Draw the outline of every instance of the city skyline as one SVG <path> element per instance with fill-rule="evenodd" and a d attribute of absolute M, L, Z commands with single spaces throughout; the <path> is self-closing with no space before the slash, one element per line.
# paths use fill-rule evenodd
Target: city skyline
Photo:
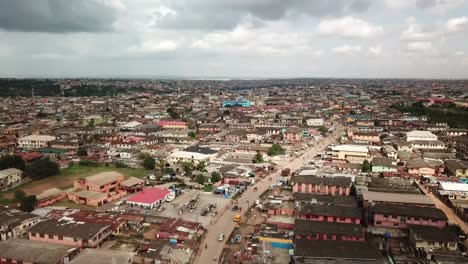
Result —
<path fill-rule="evenodd" d="M 372 1 L 364 0 L 342 1 L 277 1 L 273 0 L 255 1 L 225 1 L 203 0 L 198 1 L 92 0 L 72 2 L 59 0 L 49 1 L 0 1 L 0 76 L 5 77 L 131 77 L 156 78 L 160 77 L 183 78 L 296 78 L 300 77 L 323 78 L 421 78 L 468 79 L 468 51 L 465 44 L 468 40 L 468 2 L 463 0 L 386 0 Z"/>

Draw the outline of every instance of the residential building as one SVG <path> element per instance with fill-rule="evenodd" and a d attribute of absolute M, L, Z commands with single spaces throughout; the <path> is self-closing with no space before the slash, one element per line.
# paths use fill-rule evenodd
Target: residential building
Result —
<path fill-rule="evenodd" d="M 0 242 L 0 263 L 25 263 L 48 264 L 64 264 L 69 263 L 69 261 L 76 253 L 76 249 L 72 246 L 45 243 L 24 239 L 15 238 Z"/>
<path fill-rule="evenodd" d="M 62 190 L 57 188 L 52 188 L 47 190 L 46 190 L 36 195 L 36 207 L 39 208 L 49 206 L 54 204 L 58 201 L 66 198 L 67 197 L 66 193 Z"/>
<path fill-rule="evenodd" d="M 293 186 L 293 192 L 312 193 L 322 194 L 337 195 L 349 195 L 352 184 L 351 178 L 347 177 L 342 177 L 326 178 L 307 175 L 297 175 L 292 177 L 291 182 Z"/>
<path fill-rule="evenodd" d="M 82 248 L 87 247 L 99 247 L 105 239 L 106 240 L 112 232 L 108 225 L 98 223 L 82 222 L 70 221 L 63 219 L 50 219 L 39 223 L 30 228 L 28 234 L 29 240 L 47 243 L 58 244 Z"/>
<path fill-rule="evenodd" d="M 169 163 L 174 164 L 186 162 L 192 162 L 195 164 L 197 164 L 201 162 L 205 162 L 206 164 L 217 155 L 218 151 L 208 148 L 195 146 L 193 147 L 189 147 L 183 150 L 179 150 L 175 151 L 170 155 L 169 159 Z"/>
<path fill-rule="evenodd" d="M 389 158 L 377 157 L 373 157 L 372 161 L 371 163 L 372 167 L 371 171 L 376 173 L 391 172 L 397 172 L 398 170 L 398 166 L 396 165 L 397 161 Z"/>
<path fill-rule="evenodd" d="M 398 156 L 398 153 L 393 146 L 389 145 L 385 145 L 381 148 L 383 149 L 383 153 L 385 154 L 387 158 L 391 158 L 392 159 L 397 160 Z"/>
<path fill-rule="evenodd" d="M 306 121 L 307 126 L 311 126 L 316 127 L 324 126 L 325 123 L 323 118 L 308 118 Z"/>
<path fill-rule="evenodd" d="M 435 141 L 438 139 L 436 135 L 428 131 L 415 130 L 406 133 L 406 141 L 408 142 L 418 140 Z"/>
<path fill-rule="evenodd" d="M 408 142 L 410 143 L 412 148 L 417 149 L 445 149 L 445 144 L 440 141 L 436 140 L 414 140 Z"/>
<path fill-rule="evenodd" d="M 370 160 L 371 156 L 370 156 L 368 147 L 367 146 L 359 145 L 353 145 L 350 144 L 346 145 L 341 145 L 335 146 L 331 148 L 332 152 L 332 156 L 333 160 L 342 160 L 347 161 L 351 163 L 355 163 L 360 164 L 365 160 Z"/>
<path fill-rule="evenodd" d="M 443 171 L 442 163 L 436 161 L 432 161 L 421 159 L 417 159 L 419 160 L 409 160 L 406 164 L 406 168 L 408 172 L 408 173 L 418 175 L 426 175 L 433 176 L 438 174 L 441 170 Z"/>
<path fill-rule="evenodd" d="M 384 258 L 377 247 L 372 243 L 363 241 L 361 242 L 350 241 L 318 240 L 296 239 L 294 241 L 294 253 L 295 263 L 301 264 L 322 263 L 337 263 L 384 264 Z"/>
<path fill-rule="evenodd" d="M 0 207 L 0 240 L 6 240 L 6 239 L 22 237 L 23 235 L 27 233 L 28 229 L 40 222 L 40 217 L 36 215 L 18 210 L 5 207 Z"/>
<path fill-rule="evenodd" d="M 172 121 L 160 120 L 162 121 L 158 121 L 156 124 L 164 129 L 186 129 L 188 128 L 188 124 L 186 122 L 180 121 Z"/>
<path fill-rule="evenodd" d="M 360 241 L 365 241 L 364 230 L 362 226 L 358 224 L 341 223 L 319 222 L 312 222 L 309 220 L 299 219 L 295 219 L 294 228 L 294 237 L 297 239 L 322 240 L 337 240 Z"/>
<path fill-rule="evenodd" d="M 397 193 L 381 192 L 367 191 L 363 191 L 362 194 L 363 205 L 364 209 L 368 209 L 370 205 L 375 204 L 381 203 L 386 204 L 407 205 L 411 205 L 431 207 L 435 207 L 433 200 L 429 197 L 425 195 L 421 194 Z"/>
<path fill-rule="evenodd" d="M 447 226 L 447 217 L 440 209 L 432 207 L 427 207 L 407 205 L 400 205 L 379 203 L 372 206 L 371 212 L 372 210 L 373 225 L 381 227 L 404 228 L 408 228 L 409 225 L 424 225 L 440 227 L 441 228 Z"/>
<path fill-rule="evenodd" d="M 0 170 L 0 191 L 20 185 L 23 182 L 24 176 L 22 171 L 15 168 L 9 168 L 11 169 Z"/>
<path fill-rule="evenodd" d="M 445 167 L 450 174 L 454 176 L 459 177 L 467 178 L 468 176 L 468 161 L 461 160 L 457 160 L 453 159 L 454 160 L 445 160 L 444 163 Z"/>
<path fill-rule="evenodd" d="M 320 194 L 308 193 L 304 193 L 295 192 L 293 195 L 296 205 L 296 206 L 300 206 L 302 204 L 319 204 L 339 206 L 354 207 L 358 207 L 357 202 L 355 196 L 344 196 L 332 195 Z"/>
<path fill-rule="evenodd" d="M 349 207 L 342 207 L 330 205 L 309 204 L 300 205 L 297 209 L 297 213 L 298 218 L 316 221 L 325 222 L 348 223 L 361 224 L 361 212 L 359 208 Z"/>
<path fill-rule="evenodd" d="M 43 135 L 32 135 L 28 136 L 22 137 L 18 139 L 18 147 L 22 148 L 31 149 L 41 148 L 48 147 L 50 142 L 56 139 L 56 137 L 55 136 Z"/>
<path fill-rule="evenodd" d="M 456 251 L 462 243 L 458 237 L 453 231 L 446 227 L 442 228 L 430 226 L 420 226 L 414 225 L 409 227 L 410 232 L 409 237 L 410 241 L 415 248 L 419 249 L 423 249 L 426 251 L 439 250 L 443 250 Z"/>
<path fill-rule="evenodd" d="M 367 143 L 379 143 L 381 142 L 380 135 L 378 132 L 354 132 L 351 134 L 351 138 L 353 141 Z"/>
<path fill-rule="evenodd" d="M 223 101 L 222 106 L 223 107 L 251 107 L 252 105 L 252 103 L 250 101 L 246 100 L 226 100 L 228 101 Z"/>

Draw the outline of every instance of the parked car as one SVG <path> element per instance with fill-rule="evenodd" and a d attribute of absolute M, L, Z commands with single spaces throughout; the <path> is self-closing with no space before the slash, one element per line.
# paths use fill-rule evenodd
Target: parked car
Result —
<path fill-rule="evenodd" d="M 223 241 L 225 236 L 222 232 L 218 237 L 218 239 L 217 240 L 221 242 L 222 241 Z"/>
<path fill-rule="evenodd" d="M 166 208 L 161 206 L 157 209 L 157 212 L 163 212 Z"/>
<path fill-rule="evenodd" d="M 205 216 L 209 213 L 209 209 L 208 208 L 204 208 L 201 212 L 201 215 L 204 216 Z"/>
<path fill-rule="evenodd" d="M 217 211 L 213 211 L 211 214 L 212 217 L 216 216 L 218 212 Z"/>
<path fill-rule="evenodd" d="M 237 211 L 239 207 L 240 206 L 235 205 L 234 206 L 233 205 L 231 209 L 233 210 L 231 211 Z"/>

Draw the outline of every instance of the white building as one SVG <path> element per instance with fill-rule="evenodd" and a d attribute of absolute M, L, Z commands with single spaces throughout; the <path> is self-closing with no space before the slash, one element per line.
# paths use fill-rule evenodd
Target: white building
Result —
<path fill-rule="evenodd" d="M 18 146 L 21 148 L 41 148 L 48 147 L 49 142 L 55 140 L 56 138 L 57 137 L 46 135 L 29 135 L 31 136 L 26 136 L 18 139 Z"/>
<path fill-rule="evenodd" d="M 208 166 L 208 162 L 212 159 L 216 157 L 217 153 L 218 152 L 209 148 L 197 147 L 190 147 L 183 150 L 179 150 L 175 151 L 170 155 L 169 160 L 170 164 L 175 164 L 185 162 L 193 162 L 194 164 L 198 164 L 199 162 L 204 161 Z"/>
<path fill-rule="evenodd" d="M 409 141 L 422 140 L 436 141 L 438 139 L 437 136 L 432 133 L 428 131 L 413 130 L 415 131 L 406 132 L 406 141 L 409 142 Z"/>
<path fill-rule="evenodd" d="M 443 142 L 436 140 L 415 140 L 410 142 L 411 146 L 415 149 L 445 149 L 445 145 Z"/>
<path fill-rule="evenodd" d="M 325 123 L 323 118 L 309 118 L 311 119 L 307 119 L 306 122 L 308 126 L 323 126 Z"/>
<path fill-rule="evenodd" d="M 143 124 L 139 122 L 135 121 L 131 121 L 133 122 L 126 123 L 126 124 L 122 126 L 123 129 L 134 130 L 140 129 L 141 128 Z"/>
<path fill-rule="evenodd" d="M 347 144 L 343 145 L 340 145 L 332 147 L 332 156 L 333 160 L 345 160 L 351 163 L 361 164 L 365 159 L 369 160 L 371 159 L 368 146 L 364 145 L 358 145 Z"/>

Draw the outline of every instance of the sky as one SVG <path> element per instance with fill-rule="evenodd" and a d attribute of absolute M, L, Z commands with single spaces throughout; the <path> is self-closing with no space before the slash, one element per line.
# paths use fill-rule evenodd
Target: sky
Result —
<path fill-rule="evenodd" d="M 345 78 L 468 78 L 468 0 L 75 0 L 0 0 L 0 77 L 155 77 L 162 76 L 185 77 L 254 78 L 323 77 Z"/>

